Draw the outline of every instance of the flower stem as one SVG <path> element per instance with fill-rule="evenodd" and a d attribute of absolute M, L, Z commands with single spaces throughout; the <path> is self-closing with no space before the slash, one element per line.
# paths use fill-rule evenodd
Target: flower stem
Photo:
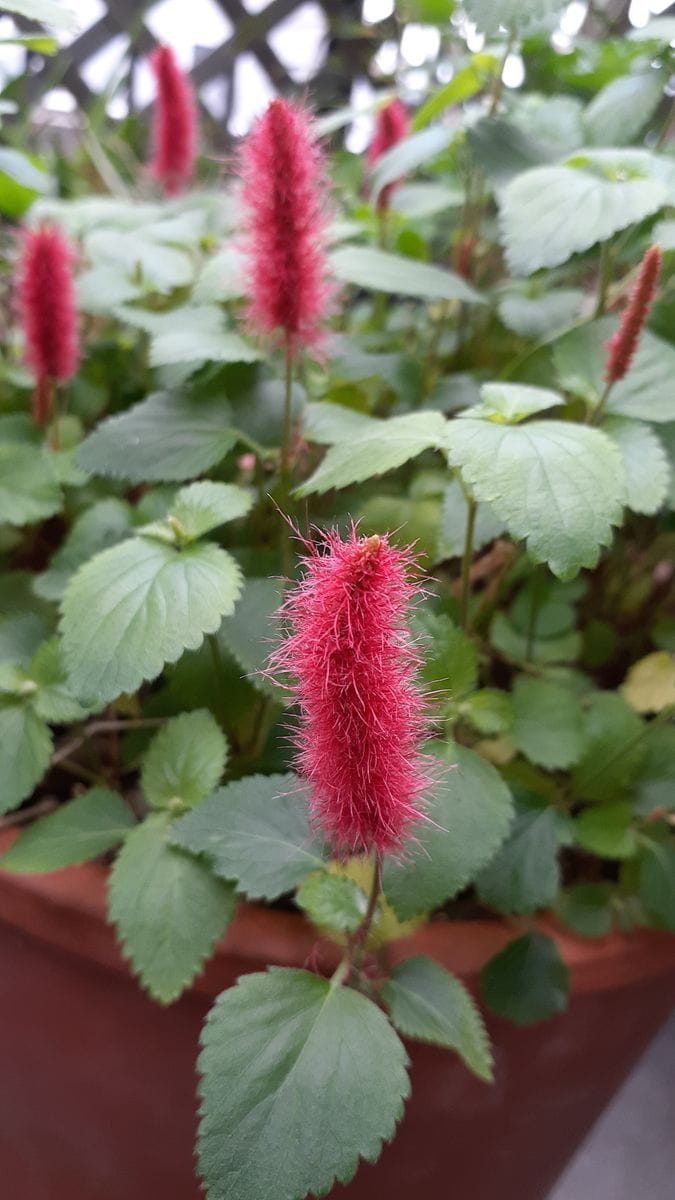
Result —
<path fill-rule="evenodd" d="M 357 968 L 361 965 L 364 955 L 370 930 L 376 910 L 382 887 L 382 870 L 383 860 L 380 852 L 374 851 L 374 860 L 373 878 L 366 911 L 362 920 L 353 935 L 350 943 L 348 959 L 349 963 Z"/>
<path fill-rule="evenodd" d="M 589 414 L 588 421 L 589 424 L 597 425 L 600 421 L 610 393 L 613 385 L 613 381 L 608 381 L 598 403 L 595 409 Z"/>
<path fill-rule="evenodd" d="M 289 515 L 291 497 L 290 474 L 293 376 L 293 360 L 290 337 L 287 337 L 285 345 L 284 402 L 279 477 L 279 505 L 285 517 Z M 283 575 L 288 578 L 291 574 L 292 564 L 291 531 L 286 520 L 281 521 L 281 558 Z"/>
<path fill-rule="evenodd" d="M 604 241 L 601 246 L 598 292 L 594 317 L 597 318 L 603 315 L 606 309 L 607 300 L 609 287 L 611 279 L 612 259 L 612 249 L 609 241 Z"/>
<path fill-rule="evenodd" d="M 461 627 L 466 630 L 468 626 L 468 614 L 470 591 L 470 572 L 473 553 L 473 539 L 477 505 L 475 500 L 471 497 L 467 497 L 467 514 L 461 572 L 461 581 L 459 607 L 459 622 Z"/>
<path fill-rule="evenodd" d="M 503 57 L 500 64 L 498 73 L 495 78 L 491 93 L 490 104 L 488 110 L 488 117 L 495 116 L 498 108 L 502 93 L 503 83 L 503 75 L 506 64 L 513 47 L 514 41 L 514 35 L 510 33 L 505 49 Z"/>

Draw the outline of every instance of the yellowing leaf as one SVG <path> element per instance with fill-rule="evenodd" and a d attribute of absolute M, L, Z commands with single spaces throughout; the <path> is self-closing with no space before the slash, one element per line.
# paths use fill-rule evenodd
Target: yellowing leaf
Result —
<path fill-rule="evenodd" d="M 641 713 L 658 712 L 675 703 L 675 657 L 666 651 L 655 651 L 634 664 L 630 669 L 620 690 L 624 698 L 633 709 Z"/>

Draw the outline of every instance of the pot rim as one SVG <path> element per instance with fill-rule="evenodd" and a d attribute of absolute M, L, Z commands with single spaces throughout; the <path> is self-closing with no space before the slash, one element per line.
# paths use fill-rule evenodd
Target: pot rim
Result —
<path fill-rule="evenodd" d="M 599 939 L 584 939 L 565 929 L 551 913 L 525 918 L 496 917 L 454 921 L 435 918 L 385 948 L 390 965 L 416 954 L 426 954 L 470 983 L 475 981 L 483 965 L 516 936 L 532 929 L 551 937 L 570 972 L 570 989 L 576 993 L 607 990 L 660 976 L 675 975 L 675 937 L 666 931 L 643 929 L 627 934 L 615 931 Z M 117 971 L 129 971 L 107 919 L 106 901 L 108 869 L 99 863 L 91 862 L 47 873 L 28 875 L 0 871 L 0 919 L 42 942 Z M 233 959 L 242 972 L 273 965 L 333 970 L 339 961 L 340 949 L 327 939 L 319 937 L 302 914 L 277 910 L 241 899 L 233 919 L 192 990 L 213 997 L 231 981 Z M 18 835 L 15 830 L 0 831 L 0 855 Z"/>

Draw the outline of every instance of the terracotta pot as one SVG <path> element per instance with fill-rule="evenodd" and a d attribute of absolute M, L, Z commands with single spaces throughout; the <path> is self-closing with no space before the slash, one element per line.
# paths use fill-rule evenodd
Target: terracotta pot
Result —
<path fill-rule="evenodd" d="M 27 878 L 0 874 L 0 1172 L 5 1196 L 18 1200 L 196 1200 L 201 1194 L 193 1174 L 192 1152 L 195 1124 L 194 1067 L 200 1024 L 213 996 L 243 971 L 259 970 L 268 963 L 303 966 L 315 946 L 315 935 L 300 917 L 243 903 L 212 963 L 191 991 L 170 1008 L 160 1008 L 142 994 L 123 963 L 105 916 L 106 871 L 95 864 Z M 449 1053 L 431 1047 L 411 1046 L 413 1093 L 397 1135 L 376 1166 L 362 1165 L 352 1183 L 331 1193 L 346 1200 L 441 1200 L 542 1200 L 571 1154 L 666 1016 L 675 999 L 675 938 L 652 931 L 589 942 L 570 937 L 549 921 L 536 922 L 554 938 L 571 971 L 572 993 L 568 1012 L 536 1027 L 520 1029 L 498 1020 L 490 1021 L 496 1059 L 496 1085 L 482 1085 Z M 497 921 L 434 922 L 390 949 L 394 960 L 423 951 L 473 983 L 482 964 L 511 938 L 518 925 Z M 1 835 L 0 852 L 10 838 Z"/>

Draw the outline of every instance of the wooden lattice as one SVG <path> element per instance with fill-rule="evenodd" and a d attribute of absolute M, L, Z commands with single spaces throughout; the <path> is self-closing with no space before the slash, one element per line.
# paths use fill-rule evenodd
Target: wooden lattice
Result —
<path fill-rule="evenodd" d="M 128 36 L 130 69 L 124 86 L 129 109 L 133 111 L 133 76 L 135 63 L 150 53 L 157 41 L 146 22 L 147 15 L 159 0 L 107 0 L 106 12 L 96 22 L 53 57 L 44 60 L 33 73 L 27 72 L 21 82 L 21 103 L 33 107 L 47 91 L 55 87 L 65 88 L 85 110 L 95 98 L 82 74 L 82 66 L 121 33 Z M 276 91 L 284 94 L 299 90 L 268 40 L 270 32 L 302 5 L 303 0 L 272 0 L 260 13 L 249 13 L 240 0 L 213 0 L 233 26 L 231 35 L 218 46 L 208 51 L 192 69 L 191 75 L 197 90 L 216 79 L 224 82 L 226 99 L 225 129 L 235 104 L 235 68 L 238 57 L 245 53 L 253 55 Z M 310 84 L 314 104 L 319 108 L 347 101 L 353 79 L 367 74 L 369 63 L 382 37 L 393 34 L 386 21 L 367 37 L 360 28 L 361 0 L 321 0 L 329 31 L 325 60 Z M 189 28 L 189 0 L 185 0 L 186 24 Z M 30 28 L 30 22 L 21 21 L 23 28 Z"/>

